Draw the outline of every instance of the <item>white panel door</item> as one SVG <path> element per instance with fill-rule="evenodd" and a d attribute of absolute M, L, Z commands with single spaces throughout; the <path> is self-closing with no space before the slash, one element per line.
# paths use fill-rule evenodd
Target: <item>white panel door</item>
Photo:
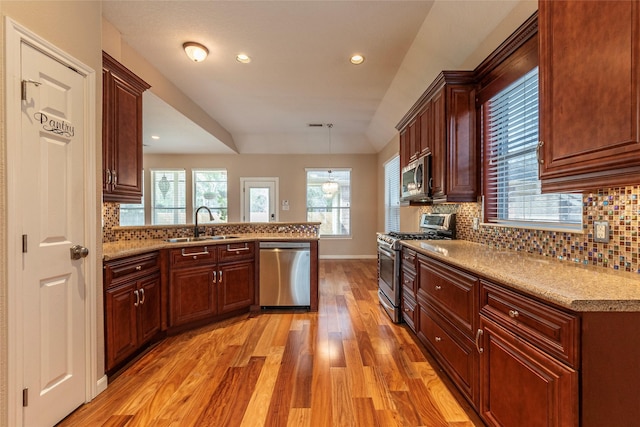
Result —
<path fill-rule="evenodd" d="M 22 256 L 24 352 L 24 387 L 28 389 L 28 405 L 24 407 L 23 419 L 26 426 L 50 426 L 62 419 L 85 401 L 86 379 L 85 311 L 86 283 L 83 258 L 71 260 L 71 247 L 83 245 L 85 239 L 84 184 L 84 78 L 79 74 L 23 42 L 21 48 L 23 89 L 22 112 L 22 155 L 19 188 L 23 228 L 22 234 L 26 236 L 26 251 Z"/>
<path fill-rule="evenodd" d="M 276 207 L 277 198 L 278 178 L 241 178 L 243 197 L 243 216 L 242 220 L 245 222 L 273 222 L 278 220 L 278 213 Z"/>

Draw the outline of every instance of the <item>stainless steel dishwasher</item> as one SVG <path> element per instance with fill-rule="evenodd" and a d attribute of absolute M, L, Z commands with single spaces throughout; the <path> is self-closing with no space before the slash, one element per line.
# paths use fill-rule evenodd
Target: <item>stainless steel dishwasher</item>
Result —
<path fill-rule="evenodd" d="M 310 307 L 310 242 L 260 242 L 260 307 Z"/>

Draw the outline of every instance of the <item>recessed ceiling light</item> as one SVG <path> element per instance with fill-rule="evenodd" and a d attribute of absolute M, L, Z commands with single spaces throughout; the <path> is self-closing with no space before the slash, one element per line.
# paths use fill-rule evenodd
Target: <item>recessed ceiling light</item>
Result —
<path fill-rule="evenodd" d="M 239 62 L 246 64 L 251 62 L 251 58 L 248 55 L 244 54 L 239 54 L 236 56 L 236 60 Z"/>
<path fill-rule="evenodd" d="M 155 140 L 159 140 L 160 138 L 160 137 L 156 135 L 152 135 L 151 138 Z"/>
<path fill-rule="evenodd" d="M 358 65 L 363 63 L 365 59 L 364 56 L 363 56 L 359 54 L 355 54 L 350 58 L 350 62 L 355 65 Z"/>

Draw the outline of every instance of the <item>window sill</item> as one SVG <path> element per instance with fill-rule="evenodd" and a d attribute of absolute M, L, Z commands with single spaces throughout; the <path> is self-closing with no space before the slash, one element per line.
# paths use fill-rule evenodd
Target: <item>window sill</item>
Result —
<path fill-rule="evenodd" d="M 480 225 L 484 227 L 498 227 L 526 229 L 540 231 L 547 231 L 565 233 L 581 234 L 585 234 L 587 231 L 583 228 L 582 224 L 575 228 L 568 226 L 564 225 L 554 226 L 537 223 L 527 223 L 523 222 L 519 223 L 513 222 L 492 222 L 490 223 L 481 223 Z"/>

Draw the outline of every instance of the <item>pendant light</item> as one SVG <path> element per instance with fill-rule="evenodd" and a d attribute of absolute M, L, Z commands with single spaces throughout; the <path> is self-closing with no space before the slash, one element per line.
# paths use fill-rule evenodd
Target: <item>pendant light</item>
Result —
<path fill-rule="evenodd" d="M 322 184 L 322 190 L 325 196 L 329 198 L 333 196 L 339 189 L 339 183 L 332 179 L 332 170 L 328 170 L 329 176 L 327 181 Z M 325 124 L 329 130 L 329 154 L 331 154 L 331 130 L 334 124 L 330 123 Z"/>
<path fill-rule="evenodd" d="M 159 182 L 158 183 L 158 187 L 163 197 L 164 198 L 165 198 L 169 190 L 170 186 L 170 184 L 164 173 L 163 175 Z"/>

